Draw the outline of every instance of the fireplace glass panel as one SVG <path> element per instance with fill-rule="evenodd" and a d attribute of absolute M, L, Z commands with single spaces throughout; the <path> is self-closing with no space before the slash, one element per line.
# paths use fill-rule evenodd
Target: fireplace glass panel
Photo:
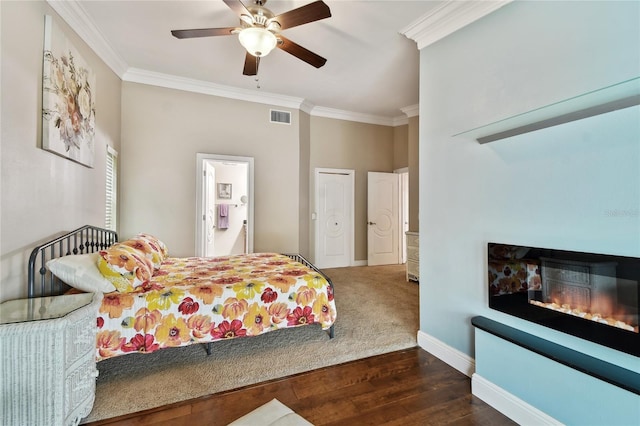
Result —
<path fill-rule="evenodd" d="M 640 336 L 639 317 L 640 295 L 640 258 L 549 249 L 493 243 L 488 243 L 488 268 L 489 306 L 494 309 L 640 357 Z"/>

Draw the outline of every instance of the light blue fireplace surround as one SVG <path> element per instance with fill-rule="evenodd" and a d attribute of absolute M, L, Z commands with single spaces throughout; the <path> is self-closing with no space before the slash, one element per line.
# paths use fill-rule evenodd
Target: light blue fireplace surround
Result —
<path fill-rule="evenodd" d="M 475 352 L 476 374 L 563 424 L 574 425 L 640 425 L 640 395 L 625 390 L 549 359 L 476 328 L 475 335 Z M 622 192 L 631 197 L 638 208 L 630 207 L 608 211 L 604 201 L 610 195 L 612 206 L 619 189 L 611 188 L 611 194 L 607 196 L 606 183 L 610 178 L 612 186 L 617 178 L 604 174 L 596 178 L 604 184 L 594 188 L 594 199 L 603 206 L 605 216 L 636 223 L 636 231 L 640 228 L 640 105 L 619 110 L 508 138 L 500 143 L 528 146 L 542 139 L 552 140 L 562 143 L 581 144 L 583 149 L 587 151 L 597 142 L 610 144 L 612 150 L 618 150 L 618 169 L 612 168 L 608 173 L 615 175 L 617 171 L 625 174 L 632 180 L 634 167 L 636 181 L 629 181 Z M 627 250 L 632 253 L 636 248 L 633 243 L 640 238 L 640 233 L 634 237 L 631 227 Z M 626 359 L 637 359 L 635 371 L 640 371 L 640 358 L 621 354 Z M 492 315 L 494 320 L 509 319 L 507 314 Z M 534 325 L 531 329 L 545 332 L 545 328 Z M 598 235 L 599 231 L 595 225 L 589 232 Z M 582 340 L 568 336 L 566 340 Z M 634 365 L 624 365 L 628 369 L 632 369 Z M 613 161 L 602 157 L 603 161 Z M 552 332 L 555 336 L 561 333 Z M 555 343 L 563 344 L 562 340 Z M 587 346 L 593 344 L 584 342 Z"/>
<path fill-rule="evenodd" d="M 614 426 L 619 425 L 629 426 L 638 425 L 640 420 L 640 396 L 568 367 L 481 330 L 477 329 L 475 334 L 476 350 L 476 374 L 540 410 L 563 424 L 574 425 Z"/>

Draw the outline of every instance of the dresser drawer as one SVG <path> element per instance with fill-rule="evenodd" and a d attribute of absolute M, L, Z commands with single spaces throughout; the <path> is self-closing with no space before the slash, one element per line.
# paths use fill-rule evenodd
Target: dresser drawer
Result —
<path fill-rule="evenodd" d="M 407 271 L 407 280 L 419 281 L 419 263 L 417 262 L 412 261 L 408 260 L 406 265 Z"/>
<path fill-rule="evenodd" d="M 86 359 L 74 369 L 67 371 L 65 379 L 65 408 L 64 412 L 67 417 L 66 424 L 73 424 L 75 419 L 80 419 L 89 415 L 94 402 L 95 396 L 96 379 L 98 375 L 98 371 L 95 364 L 95 354 L 93 350 Z"/>
<path fill-rule="evenodd" d="M 417 262 L 419 261 L 419 248 L 417 247 L 407 247 L 407 261 L 411 260 Z"/>
<path fill-rule="evenodd" d="M 406 276 L 408 282 L 410 280 L 415 281 L 419 281 L 419 262 L 420 258 L 419 247 L 419 234 L 416 232 L 410 231 L 406 233 Z"/>
<path fill-rule="evenodd" d="M 407 245 L 407 247 L 416 247 L 416 249 L 419 245 L 419 235 L 418 235 L 414 233 L 407 233 L 406 241 Z"/>
<path fill-rule="evenodd" d="M 92 323 L 93 317 L 92 315 L 84 318 L 79 318 L 76 323 L 69 324 L 66 328 L 64 337 L 66 346 L 65 351 L 65 367 L 70 367 L 82 358 L 86 358 L 87 349 L 92 347 L 93 342 L 95 342 L 95 328 Z M 92 326 L 86 326 L 87 322 Z M 95 353 L 95 350 L 90 351 Z M 93 311 L 86 311 L 90 313 Z"/>

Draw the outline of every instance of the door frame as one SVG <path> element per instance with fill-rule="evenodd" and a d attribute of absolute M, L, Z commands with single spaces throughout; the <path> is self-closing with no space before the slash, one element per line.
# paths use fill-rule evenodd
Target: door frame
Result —
<path fill-rule="evenodd" d="M 200 257 L 206 257 L 212 253 L 215 253 L 216 243 L 216 227 L 215 214 L 217 213 L 215 206 L 217 201 L 215 197 L 216 167 L 213 162 L 207 161 L 202 161 L 203 170 L 203 192 L 203 204 L 202 208 L 203 216 L 203 235 L 202 252 L 197 254 Z M 213 213 L 214 217 L 210 217 Z"/>
<path fill-rule="evenodd" d="M 204 163 L 207 161 L 222 161 L 242 163 L 247 163 L 248 210 L 247 213 L 247 253 L 253 253 L 254 227 L 254 157 L 249 157 L 202 153 L 196 153 L 196 191 L 195 228 L 195 256 L 203 256 L 205 250 L 206 238 L 204 238 L 203 220 L 204 208 Z"/>
<path fill-rule="evenodd" d="M 317 168 L 314 168 L 314 212 L 311 217 L 315 223 L 314 226 L 315 239 L 314 244 L 314 263 L 317 264 L 320 251 L 320 224 L 318 219 L 319 195 L 320 190 L 319 181 L 319 176 L 321 173 L 347 175 L 349 179 L 351 205 L 350 214 L 348 219 L 352 230 L 349 234 L 349 266 L 354 265 L 355 261 L 355 170 L 351 169 Z"/>
<path fill-rule="evenodd" d="M 402 264 L 406 263 L 406 231 L 409 231 L 408 225 L 409 215 L 408 202 L 409 195 L 408 180 L 409 170 L 407 166 L 399 169 L 394 170 L 394 173 L 400 174 L 400 209 L 400 232 L 401 234 L 399 239 L 400 247 L 400 263 Z M 407 223 L 405 228 L 404 220 L 405 216 L 407 219 Z M 403 181 L 406 180 L 406 183 Z"/>

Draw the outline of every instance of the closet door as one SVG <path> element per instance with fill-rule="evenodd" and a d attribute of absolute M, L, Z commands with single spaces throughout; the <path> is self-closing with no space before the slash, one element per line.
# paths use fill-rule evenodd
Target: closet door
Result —
<path fill-rule="evenodd" d="M 353 257 L 354 235 L 353 213 L 354 209 L 354 172 L 350 170 L 328 169 L 316 169 L 316 209 L 317 213 L 316 220 L 316 254 L 315 263 L 318 267 L 325 268 L 351 266 Z"/>

